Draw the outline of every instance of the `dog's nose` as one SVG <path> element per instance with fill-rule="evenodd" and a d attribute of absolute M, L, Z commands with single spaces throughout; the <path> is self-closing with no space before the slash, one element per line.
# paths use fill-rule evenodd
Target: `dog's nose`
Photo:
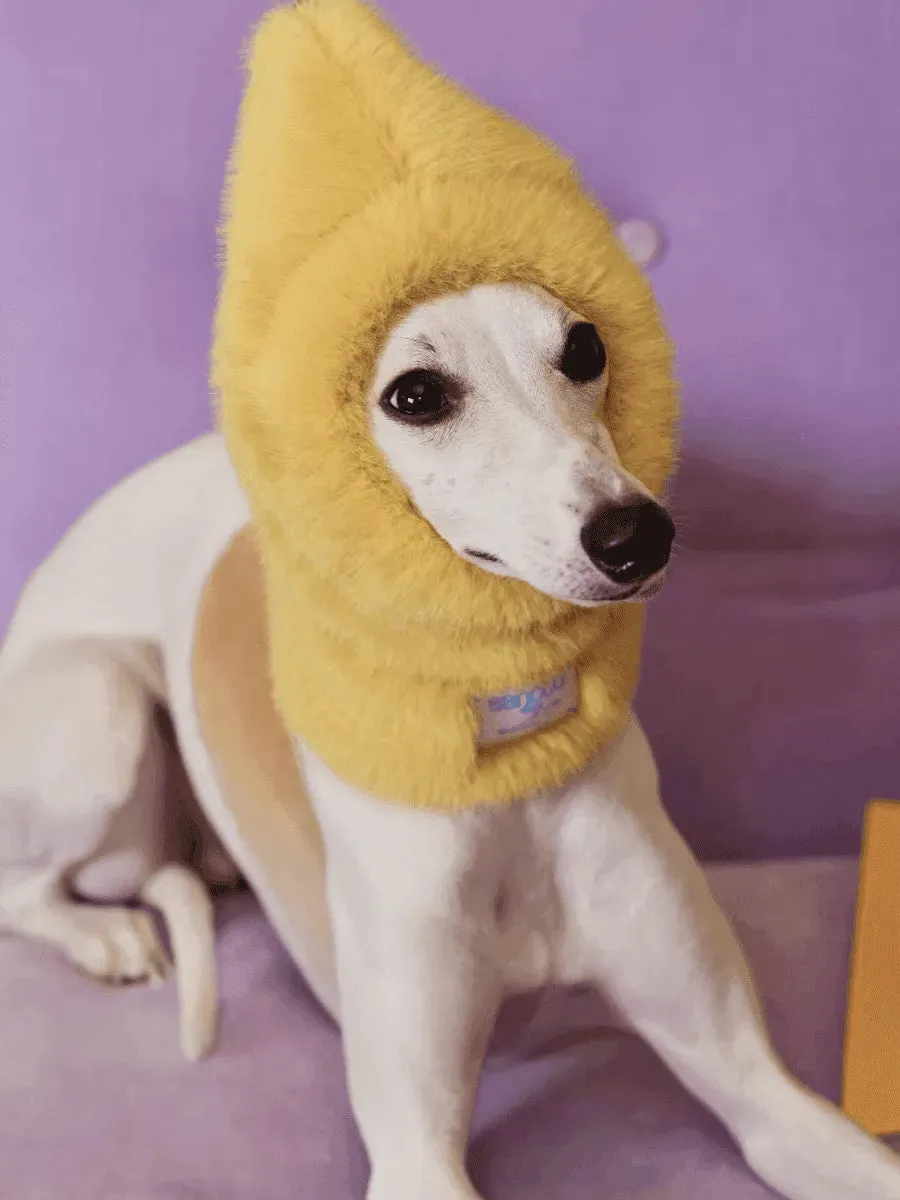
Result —
<path fill-rule="evenodd" d="M 581 543 L 590 560 L 616 583 L 628 584 L 649 578 L 663 568 L 668 562 L 675 533 L 675 526 L 664 508 L 653 500 L 641 498 L 618 504 L 606 505 L 596 511 L 581 531 Z"/>

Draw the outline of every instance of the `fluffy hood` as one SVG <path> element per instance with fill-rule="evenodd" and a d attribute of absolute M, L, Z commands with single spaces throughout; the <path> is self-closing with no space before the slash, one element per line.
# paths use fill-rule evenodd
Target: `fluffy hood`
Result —
<path fill-rule="evenodd" d="M 648 284 L 616 241 L 607 218 L 582 188 L 572 164 L 544 139 L 462 91 L 416 58 L 373 10 L 355 0 L 307 0 L 266 16 L 254 38 L 226 194 L 223 278 L 213 346 L 213 374 L 222 430 L 251 507 L 266 579 L 274 688 L 285 720 L 340 776 L 386 800 L 443 806 L 507 800 L 563 780 L 621 728 L 637 677 L 642 614 L 635 604 L 585 611 L 540 594 L 526 584 L 490 575 L 460 560 L 412 507 L 371 437 L 365 396 L 390 327 L 418 303 L 485 282 L 524 282 L 543 286 L 595 324 L 609 352 L 610 384 L 604 417 L 625 468 L 658 493 L 671 469 L 676 401 L 669 347 Z M 529 737 L 486 749 L 479 746 L 476 698 L 547 681 L 570 668 L 580 677 L 578 711 Z"/>

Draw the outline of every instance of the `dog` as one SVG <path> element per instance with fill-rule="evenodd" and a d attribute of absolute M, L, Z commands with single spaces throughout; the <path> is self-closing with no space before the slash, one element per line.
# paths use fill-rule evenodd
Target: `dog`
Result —
<path fill-rule="evenodd" d="M 771 1046 L 744 955 L 698 864 L 662 808 L 651 749 L 633 714 L 622 733 L 572 781 L 512 804 L 442 812 L 390 805 L 344 783 L 296 736 L 291 743 L 321 838 L 322 868 L 308 877 L 307 933 L 293 947 L 318 997 L 342 1027 L 351 1102 L 372 1164 L 368 1200 L 478 1200 L 463 1166 L 469 1122 L 483 1054 L 503 998 L 551 985 L 595 985 L 681 1080 L 729 1129 L 753 1171 L 787 1200 L 900 1200 L 900 1159 L 792 1077 Z M 224 820 L 213 830 L 196 811 L 166 811 L 156 707 L 169 712 L 202 815 L 221 808 L 191 693 L 188 665 L 202 581 L 251 516 L 220 436 L 213 432 L 152 463 L 110 491 L 78 521 L 26 585 L 0 653 L 0 929 L 46 942 L 101 981 L 156 981 L 169 965 L 152 921 L 130 901 L 157 906 L 169 922 L 181 992 L 184 1049 L 192 1057 L 209 1050 L 215 1035 L 215 967 L 207 880 L 228 881 L 239 840 Z M 579 606 L 640 603 L 659 591 L 668 569 L 674 526 L 664 507 L 624 470 L 603 424 L 594 419 L 609 381 L 604 349 L 594 328 L 535 285 L 489 284 L 421 304 L 395 326 L 383 348 L 367 401 L 373 438 L 416 509 L 453 550 L 481 570 L 508 575 Z M 186 827 L 197 829 L 206 852 L 185 861 Z"/>

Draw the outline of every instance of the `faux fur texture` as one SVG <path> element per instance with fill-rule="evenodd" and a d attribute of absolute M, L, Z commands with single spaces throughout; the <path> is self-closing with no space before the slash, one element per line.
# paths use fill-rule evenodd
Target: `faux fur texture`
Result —
<path fill-rule="evenodd" d="M 542 285 L 596 324 L 610 356 L 610 384 L 604 417 L 625 466 L 657 492 L 671 469 L 677 403 L 669 349 L 648 284 L 617 243 L 605 216 L 583 190 L 571 163 L 540 137 L 460 90 L 417 59 L 378 15 L 357 0 L 308 0 L 270 13 L 255 35 L 226 194 L 223 280 L 212 355 L 221 424 L 253 512 L 265 568 L 275 695 L 286 721 L 340 776 L 369 793 L 399 803 L 448 808 L 510 800 L 562 782 L 620 730 L 637 680 L 642 618 L 637 604 L 585 610 L 548 598 L 522 583 L 491 575 L 461 561 L 413 509 L 373 441 L 364 400 L 380 350 L 392 325 L 417 303 L 479 283 L 520 281 Z M 580 712 L 530 737 L 479 751 L 473 696 L 545 681 L 573 663 L 580 677 Z"/>

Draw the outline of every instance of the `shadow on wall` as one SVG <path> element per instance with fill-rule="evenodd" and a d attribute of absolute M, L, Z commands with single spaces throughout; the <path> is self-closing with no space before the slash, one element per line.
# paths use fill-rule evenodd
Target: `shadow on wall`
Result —
<path fill-rule="evenodd" d="M 858 564 L 861 570 L 879 563 L 885 579 L 900 582 L 900 485 L 893 495 L 864 496 L 848 491 L 846 480 L 832 480 L 807 468 L 790 474 L 754 459 L 724 452 L 721 446 L 710 447 L 696 446 L 684 455 L 675 482 L 673 502 L 685 543 L 692 549 L 715 552 L 783 550 L 832 552 L 855 547 L 865 553 L 879 544 L 882 553 Z M 871 586 L 860 579 L 859 587 Z"/>
<path fill-rule="evenodd" d="M 803 485 L 752 474 L 746 464 L 715 462 L 688 454 L 684 461 L 672 504 L 683 519 L 682 547 L 663 598 L 653 607 L 638 708 L 656 749 L 667 807 L 693 846 L 708 858 L 856 853 L 863 807 L 870 797 L 900 795 L 900 520 L 836 511 L 828 496 Z"/>

